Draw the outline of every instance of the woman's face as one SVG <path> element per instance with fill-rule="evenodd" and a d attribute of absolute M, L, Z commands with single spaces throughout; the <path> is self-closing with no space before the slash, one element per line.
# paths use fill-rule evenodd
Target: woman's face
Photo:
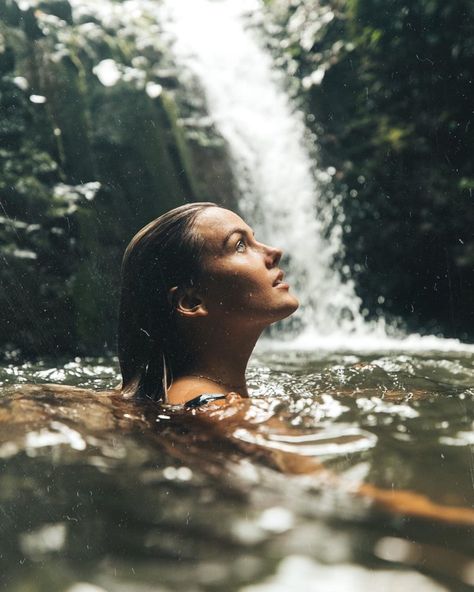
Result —
<path fill-rule="evenodd" d="M 223 208 L 211 207 L 200 213 L 194 224 L 194 230 L 204 241 L 203 262 L 204 271 L 200 285 L 210 317 L 217 320 L 221 317 L 227 323 L 248 323 L 264 326 L 287 317 L 298 308 L 298 300 L 290 293 L 288 284 L 283 282 L 283 273 L 278 267 L 282 251 L 259 242 L 254 236 L 251 228 L 236 214 Z"/>

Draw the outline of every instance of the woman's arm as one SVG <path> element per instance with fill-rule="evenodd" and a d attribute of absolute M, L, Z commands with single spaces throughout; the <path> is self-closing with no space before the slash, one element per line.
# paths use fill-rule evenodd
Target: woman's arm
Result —
<path fill-rule="evenodd" d="M 298 453 L 296 446 L 294 452 L 280 449 L 271 436 L 294 436 L 302 434 L 291 429 L 278 417 L 258 408 L 250 399 L 240 397 L 235 393 L 230 393 L 225 400 L 213 401 L 194 412 L 196 417 L 210 428 L 215 435 L 228 437 L 242 449 L 256 456 L 267 464 L 284 473 L 295 475 L 315 475 L 322 484 L 344 490 L 353 495 L 369 500 L 374 507 L 391 513 L 443 522 L 449 524 L 474 525 L 474 508 L 439 504 L 431 500 L 425 495 L 409 490 L 384 489 L 368 483 L 348 484 L 344 479 L 325 467 L 323 463 L 313 456 L 306 456 Z"/>

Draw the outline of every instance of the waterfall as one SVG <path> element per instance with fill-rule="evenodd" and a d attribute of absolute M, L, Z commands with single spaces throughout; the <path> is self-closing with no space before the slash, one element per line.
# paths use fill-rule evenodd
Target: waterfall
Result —
<path fill-rule="evenodd" d="M 368 327 L 360 311 L 361 303 L 355 292 L 352 280 L 343 278 L 334 265 L 334 259 L 342 250 L 341 221 L 335 221 L 331 206 L 322 202 L 320 184 L 332 171 L 319 171 L 313 175 L 313 164 L 309 155 L 307 135 L 302 113 L 296 111 L 284 89 L 282 75 L 273 68 L 272 57 L 258 42 L 255 31 L 249 28 L 247 16 L 261 10 L 260 2 L 255 0 L 168 0 L 165 4 L 165 29 L 170 36 L 176 61 L 182 70 L 192 73 L 203 89 L 210 117 L 228 145 L 241 194 L 240 209 L 259 239 L 282 248 L 286 255 L 283 264 L 287 271 L 287 278 L 300 299 L 301 307 L 296 317 L 297 325 L 317 336 L 368 332 Z"/>

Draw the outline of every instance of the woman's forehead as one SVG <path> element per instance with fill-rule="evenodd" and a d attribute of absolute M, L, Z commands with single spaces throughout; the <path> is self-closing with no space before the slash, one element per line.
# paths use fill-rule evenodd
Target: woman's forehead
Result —
<path fill-rule="evenodd" d="M 220 243 L 228 234 L 231 230 L 248 230 L 248 225 L 238 215 L 231 211 L 223 208 L 215 207 L 210 207 L 201 212 L 195 221 L 194 226 L 194 230 L 202 237 L 208 240 L 212 240 Z"/>

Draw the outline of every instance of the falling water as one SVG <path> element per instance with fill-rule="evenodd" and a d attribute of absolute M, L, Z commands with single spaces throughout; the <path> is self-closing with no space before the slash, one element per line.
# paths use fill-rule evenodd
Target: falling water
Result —
<path fill-rule="evenodd" d="M 330 175 L 326 170 L 313 174 L 303 116 L 292 104 L 283 86 L 282 74 L 274 70 L 271 56 L 259 43 L 255 33 L 248 25 L 248 16 L 262 9 L 259 0 L 169 0 L 166 4 L 166 29 L 172 38 L 174 51 L 178 64 L 185 74 L 191 72 L 204 91 L 210 116 L 227 143 L 234 162 L 234 169 L 241 191 L 240 209 L 260 239 L 282 247 L 286 255 L 287 278 L 302 302 L 296 325 L 315 336 L 365 334 L 370 330 L 360 311 L 362 301 L 356 296 L 353 281 L 342 277 L 334 265 L 335 257 L 340 254 L 342 247 L 340 220 L 335 225 L 333 208 L 321 199 L 320 179 Z"/>

